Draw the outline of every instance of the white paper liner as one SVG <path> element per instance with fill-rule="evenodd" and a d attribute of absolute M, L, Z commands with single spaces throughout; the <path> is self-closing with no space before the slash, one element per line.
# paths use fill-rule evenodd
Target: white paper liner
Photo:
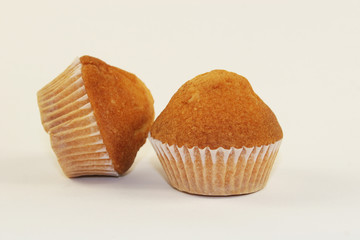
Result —
<path fill-rule="evenodd" d="M 109 156 L 104 143 L 94 115 L 93 110 L 87 95 L 82 77 L 80 59 L 77 58 L 64 72 L 38 92 L 38 103 L 41 115 L 42 122 L 45 130 L 49 133 L 52 147 L 65 174 L 69 177 L 75 177 L 89 175 L 97 175 L 118 176 L 119 174 L 115 171 L 113 163 Z"/>
<path fill-rule="evenodd" d="M 280 140 L 272 144 L 248 148 L 246 147 L 225 149 L 221 147 L 213 150 L 208 147 L 202 149 L 197 147 L 188 148 L 184 146 L 169 145 L 151 137 L 149 133 L 149 139 L 156 152 L 171 185 L 178 190 L 194 194 L 219 196 L 226 195 L 237 195 L 255 192 L 265 187 L 272 167 L 282 140 Z"/>

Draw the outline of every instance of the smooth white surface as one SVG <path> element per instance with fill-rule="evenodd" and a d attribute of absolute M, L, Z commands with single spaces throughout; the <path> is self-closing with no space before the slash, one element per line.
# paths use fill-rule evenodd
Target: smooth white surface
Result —
<path fill-rule="evenodd" d="M 360 239 L 359 221 L 360 209 L 359 139 L 360 105 L 360 1 L 184 1 L 176 3 L 165 1 L 133 1 L 129 3 L 118 1 L 36 1 L 0 1 L 0 80 L 1 138 L 0 151 L 0 239 L 325 239 Z M 68 179 L 63 175 L 51 150 L 47 134 L 42 130 L 36 100 L 36 91 L 46 84 L 67 67 L 75 57 L 86 54 L 96 56 L 111 64 L 135 73 L 147 84 L 155 99 L 156 115 L 160 113 L 172 95 L 184 82 L 201 73 L 217 68 L 231 70 L 247 77 L 258 94 L 275 112 L 284 131 L 284 138 L 275 167 L 266 189 L 247 196 L 213 198 L 188 195 L 172 189 L 164 179 L 164 174 L 149 142 L 141 149 L 135 163 L 126 176 L 118 178 L 90 178 Z"/>

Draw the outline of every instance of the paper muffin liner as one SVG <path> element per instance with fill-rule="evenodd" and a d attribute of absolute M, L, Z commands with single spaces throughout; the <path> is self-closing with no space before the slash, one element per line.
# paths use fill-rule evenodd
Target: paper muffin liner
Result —
<path fill-rule="evenodd" d="M 108 154 L 97 124 L 92 107 L 88 98 L 82 77 L 81 69 L 82 65 L 78 57 L 65 71 L 38 92 L 38 103 L 41 115 L 41 119 L 45 130 L 49 133 L 52 147 L 65 174 L 69 177 L 75 177 L 87 175 L 98 175 L 119 176 L 115 170 L 113 163 Z"/>
<path fill-rule="evenodd" d="M 262 146 L 225 149 L 221 147 L 213 150 L 208 147 L 204 148 L 200 148 L 196 147 L 188 148 L 184 146 L 169 145 L 151 137 L 149 133 L 149 139 L 156 152 L 171 185 L 178 190 L 194 194 L 203 195 L 212 195 L 216 196 L 245 194 L 255 192 L 264 188 L 268 180 L 270 172 L 282 141 L 280 140 L 272 144 Z"/>

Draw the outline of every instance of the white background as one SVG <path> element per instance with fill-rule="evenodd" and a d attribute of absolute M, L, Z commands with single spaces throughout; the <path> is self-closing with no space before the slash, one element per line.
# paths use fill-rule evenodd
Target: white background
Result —
<path fill-rule="evenodd" d="M 360 117 L 360 1 L 183 1 L 174 4 L 169 1 L 57 1 L 6 1 L 0 0 L 0 106 L 1 112 L 0 123 L 0 239 L 257 239 L 359 239 L 360 191 L 359 127 Z M 274 170 L 266 188 L 258 193 L 233 197 L 204 197 L 185 194 L 172 189 L 165 180 L 164 173 L 149 142 L 141 149 L 132 168 L 125 176 L 118 178 L 95 177 L 69 179 L 64 176 L 51 149 L 48 136 L 42 128 L 36 101 L 36 92 L 60 73 L 77 57 L 87 54 L 95 56 L 109 63 L 134 73 L 145 82 L 154 96 L 156 115 L 160 113 L 176 90 L 186 81 L 201 73 L 216 69 L 225 69 L 236 72 L 248 78 L 254 89 L 276 114 L 284 132 L 284 138 Z"/>

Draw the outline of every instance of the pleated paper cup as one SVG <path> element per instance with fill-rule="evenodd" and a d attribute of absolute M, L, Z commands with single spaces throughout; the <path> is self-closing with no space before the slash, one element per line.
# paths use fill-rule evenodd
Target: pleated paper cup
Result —
<path fill-rule="evenodd" d="M 82 65 L 78 57 L 67 69 L 54 80 L 38 91 L 38 103 L 40 111 L 42 123 L 45 130 L 49 133 L 52 147 L 65 174 L 69 177 L 75 177 L 87 175 L 99 175 L 118 176 L 113 163 L 109 156 L 94 115 L 93 109 L 89 100 L 82 77 Z"/>
<path fill-rule="evenodd" d="M 151 137 L 149 133 L 149 139 L 156 152 L 171 185 L 178 190 L 194 194 L 220 196 L 245 194 L 258 191 L 265 187 L 272 167 L 282 140 L 280 140 L 272 144 L 248 148 L 246 147 L 225 149 L 221 147 L 213 150 L 208 147 L 204 148 L 200 148 L 196 147 L 188 148 L 184 146 L 169 145 Z"/>

